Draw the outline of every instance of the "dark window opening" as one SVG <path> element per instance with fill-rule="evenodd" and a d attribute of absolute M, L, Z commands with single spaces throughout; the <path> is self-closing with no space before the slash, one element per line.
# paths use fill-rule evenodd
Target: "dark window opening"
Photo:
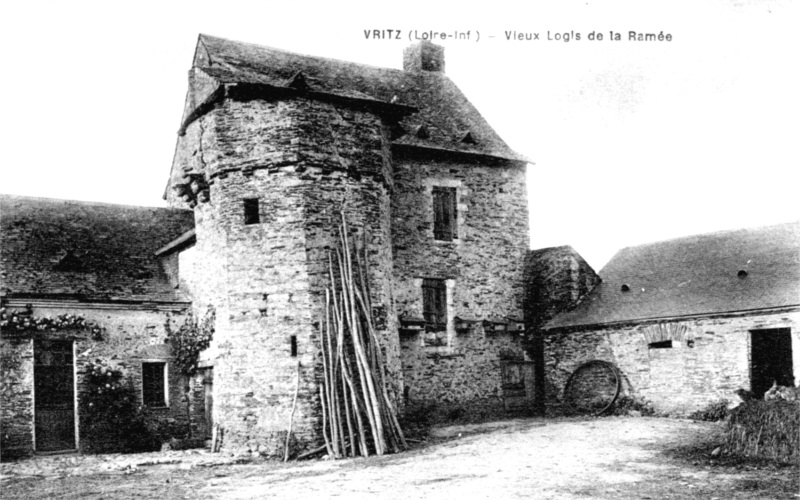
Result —
<path fill-rule="evenodd" d="M 738 271 L 737 275 L 739 278 L 743 278 L 747 277 L 748 273 L 746 270 L 742 270 Z"/>
<path fill-rule="evenodd" d="M 245 225 L 257 224 L 260 222 L 259 205 L 259 199 L 244 199 L 244 221 Z"/>
<path fill-rule="evenodd" d="M 297 357 L 298 353 L 297 338 L 295 335 L 291 335 L 293 336 L 290 336 L 290 347 L 291 357 Z"/>
<path fill-rule="evenodd" d="M 423 314 L 428 330 L 435 331 L 445 329 L 447 321 L 446 304 L 446 284 L 444 279 L 423 279 L 422 292 L 423 290 Z"/>
<path fill-rule="evenodd" d="M 673 347 L 672 340 L 664 340 L 666 341 L 653 342 L 649 344 L 649 348 L 654 349 L 672 348 Z"/>
<path fill-rule="evenodd" d="M 434 214 L 434 237 L 437 240 L 450 241 L 457 238 L 457 216 L 456 193 L 456 188 L 451 188 L 434 186 L 432 190 Z"/>
<path fill-rule="evenodd" d="M 628 284 L 623 284 L 621 287 L 621 291 L 623 292 L 627 292 L 630 291 L 630 288 Z"/>
<path fill-rule="evenodd" d="M 165 386 L 165 377 L 166 363 L 162 362 L 148 362 L 142 364 L 142 385 L 143 403 L 148 406 L 161 407 L 167 406 Z"/>

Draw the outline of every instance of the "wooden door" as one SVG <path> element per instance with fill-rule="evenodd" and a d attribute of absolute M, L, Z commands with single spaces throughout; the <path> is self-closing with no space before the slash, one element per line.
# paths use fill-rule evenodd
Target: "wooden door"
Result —
<path fill-rule="evenodd" d="M 75 449 L 75 411 L 73 357 L 73 341 L 44 341 L 36 340 L 34 346 L 34 388 L 35 434 L 36 452 L 58 451 Z"/>
<path fill-rule="evenodd" d="M 794 386 L 793 361 L 791 339 L 791 331 L 790 328 L 751 330 L 751 391 L 758 399 L 762 398 L 764 394 L 774 384 L 785 386 Z"/>
<path fill-rule="evenodd" d="M 204 385 L 204 399 L 206 426 L 206 438 L 212 438 L 213 420 L 213 368 L 206 368 L 203 381 Z"/>
<path fill-rule="evenodd" d="M 501 364 L 502 390 L 503 398 L 506 409 L 517 407 L 529 407 L 534 397 L 534 383 L 533 362 L 523 361 L 512 361 Z"/>

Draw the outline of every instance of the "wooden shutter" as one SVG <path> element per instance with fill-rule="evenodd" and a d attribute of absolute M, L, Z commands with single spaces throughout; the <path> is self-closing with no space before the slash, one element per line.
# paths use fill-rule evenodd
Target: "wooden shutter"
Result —
<path fill-rule="evenodd" d="M 422 288 L 423 294 L 423 316 L 429 328 L 440 329 L 444 328 L 447 322 L 446 307 L 446 285 L 444 280 L 440 279 L 424 279 Z"/>
<path fill-rule="evenodd" d="M 435 239 L 440 240 L 450 241 L 457 238 L 457 223 L 456 188 L 450 188 L 434 186 L 432 191 L 433 197 L 434 221 L 434 235 Z"/>

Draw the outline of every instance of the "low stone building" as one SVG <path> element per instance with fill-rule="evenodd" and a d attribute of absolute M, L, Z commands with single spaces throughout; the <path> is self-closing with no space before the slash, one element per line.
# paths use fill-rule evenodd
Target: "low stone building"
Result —
<path fill-rule="evenodd" d="M 547 396 L 550 402 L 559 403 L 567 377 L 580 365 L 595 358 L 615 364 L 624 378 L 624 389 L 632 396 L 651 401 L 657 411 L 681 416 L 722 399 L 732 400 L 737 389 L 747 389 L 759 398 L 773 384 L 793 386 L 800 367 L 800 222 L 774 226 L 706 234 L 626 248 L 618 252 L 599 273 L 603 281 L 587 291 L 584 278 L 565 278 L 558 287 L 545 283 L 541 290 L 563 290 L 539 300 L 544 305 L 560 301 L 571 309 L 556 315 L 541 325 Z M 557 264 L 550 269 L 570 267 Z"/>
<path fill-rule="evenodd" d="M 185 428 L 189 423 L 183 398 L 184 384 L 171 362 L 171 354 L 165 343 L 167 321 L 179 324 L 191 303 L 173 285 L 154 251 L 193 226 L 191 211 L 125 206 L 1 195 L 0 200 L 0 390 L 0 451 L 3 459 L 39 452 L 86 448 L 89 441 L 103 436 L 88 436 L 80 417 L 88 410 L 89 388 L 86 383 L 88 366 L 121 370 L 134 385 L 140 400 L 148 403 L 150 420 Z M 203 423 L 195 421 L 195 431 L 201 432 Z"/>
<path fill-rule="evenodd" d="M 173 164 L 165 196 L 171 209 L 138 209 L 66 202 L 63 243 L 51 243 L 46 234 L 17 232 L 43 223 L 34 212 L 21 224 L 15 212 L 3 211 L 3 283 L 6 308 L 18 310 L 31 303 L 34 313 L 77 312 L 106 328 L 102 342 L 71 335 L 63 350 L 73 352 L 73 375 L 80 385 L 82 359 L 100 355 L 126 361 L 136 384 L 144 368 L 137 353 L 151 343 L 164 345 L 166 315 L 214 310 L 214 338 L 200 360 L 203 397 L 214 404 L 196 405 L 196 426 L 212 422 L 223 431 L 222 448 L 281 454 L 290 422 L 295 451 L 316 448 L 321 442 L 320 380 L 322 369 L 320 337 L 324 320 L 329 251 L 335 247 L 342 213 L 365 251 L 370 300 L 392 402 L 399 408 L 423 407 L 434 416 L 501 413 L 513 405 L 529 406 L 533 381 L 523 344 L 523 264 L 529 241 L 525 175 L 527 160 L 509 148 L 444 73 L 444 48 L 424 41 L 405 49 L 401 71 L 308 56 L 201 35 L 197 45 Z M 15 340 L 3 333 L 3 450 L 43 450 L 33 422 L 37 402 L 32 361 L 48 333 Z M 28 273 L 45 269 L 50 277 L 69 276 L 69 281 L 31 290 Z M 12 199 L 10 207 L 53 205 L 59 202 Z M 37 294 L 65 294 L 57 306 Z M 109 219 L 85 217 L 83 212 L 117 214 Z M 143 283 L 157 283 L 159 287 L 138 291 Z M 107 261 L 93 256 L 102 248 Z M 125 246 L 134 238 L 136 251 Z"/>

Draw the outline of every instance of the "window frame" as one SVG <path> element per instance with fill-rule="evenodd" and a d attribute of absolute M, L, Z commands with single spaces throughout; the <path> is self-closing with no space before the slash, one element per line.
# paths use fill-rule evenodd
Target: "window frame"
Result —
<path fill-rule="evenodd" d="M 458 239 L 458 210 L 457 205 L 458 191 L 457 187 L 437 185 L 432 185 L 431 190 L 433 213 L 433 232 L 434 240 L 441 241 L 453 241 Z"/>
<path fill-rule="evenodd" d="M 445 331 L 447 327 L 447 284 L 445 279 L 437 278 L 423 278 L 421 289 L 422 289 L 422 310 L 426 325 L 426 331 Z"/>
<path fill-rule="evenodd" d="M 142 377 L 141 382 L 142 400 L 142 404 L 151 408 L 165 408 L 169 407 L 169 389 L 168 362 L 163 360 L 142 360 Z M 162 389 L 161 399 L 158 403 L 154 397 L 149 397 L 149 392 L 155 384 L 150 384 L 146 383 L 146 366 L 153 366 L 156 365 L 161 365 Z M 157 394 L 153 396 L 159 396 Z"/>

